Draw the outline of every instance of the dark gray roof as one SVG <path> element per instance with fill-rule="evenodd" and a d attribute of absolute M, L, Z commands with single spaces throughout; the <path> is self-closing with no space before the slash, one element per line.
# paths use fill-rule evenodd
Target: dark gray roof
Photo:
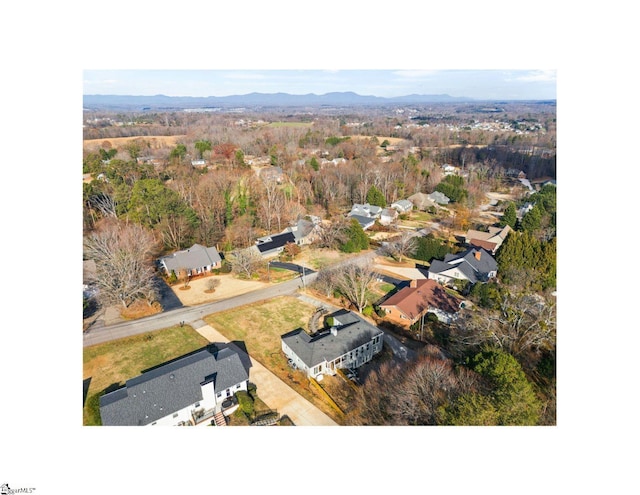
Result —
<path fill-rule="evenodd" d="M 429 268 L 429 273 L 442 273 L 455 267 L 461 272 L 473 283 L 479 281 L 486 281 L 487 277 L 490 272 L 497 271 L 497 263 L 493 257 L 485 250 L 481 248 L 472 248 L 462 253 L 445 255 L 444 261 L 436 260 L 432 261 Z M 476 257 L 476 252 L 480 252 L 480 261 Z"/>
<path fill-rule="evenodd" d="M 282 341 L 304 362 L 307 367 L 311 368 L 325 361 L 331 361 L 364 344 L 383 332 L 378 328 L 360 318 L 352 312 L 341 311 L 333 314 L 337 332 L 334 336 L 329 329 L 317 334 L 312 337 L 303 330 L 299 329 L 281 336 Z"/>
<path fill-rule="evenodd" d="M 263 254 L 282 247 L 289 243 L 295 243 L 295 235 L 291 232 L 284 232 L 286 233 L 277 234 L 270 236 L 271 240 L 269 241 L 263 242 L 256 244 L 257 247 L 261 254 Z"/>
<path fill-rule="evenodd" d="M 173 253 L 173 254 L 160 258 L 164 263 L 168 270 L 178 270 L 182 268 L 191 269 L 196 269 L 222 262 L 221 258 L 215 247 L 205 247 L 195 243 L 191 248 Z"/>
<path fill-rule="evenodd" d="M 212 345 L 206 348 L 155 368 L 127 381 L 125 387 L 100 397 L 100 412 L 103 425 L 146 425 L 197 402 L 202 399 L 201 385 L 212 381 L 215 392 L 222 391 L 248 380 L 248 373 L 241 361 L 238 352 L 229 348 L 218 349 Z"/>
<path fill-rule="evenodd" d="M 357 220 L 361 227 L 364 229 L 371 225 L 375 223 L 375 218 L 371 217 L 369 217 L 353 214 L 355 215 L 349 215 L 350 218 Z"/>

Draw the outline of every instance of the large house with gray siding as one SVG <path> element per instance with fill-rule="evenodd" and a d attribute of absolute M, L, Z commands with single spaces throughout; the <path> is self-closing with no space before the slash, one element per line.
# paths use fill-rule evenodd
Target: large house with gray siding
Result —
<path fill-rule="evenodd" d="M 221 413 L 225 402 L 229 403 L 235 393 L 248 388 L 249 374 L 237 351 L 229 347 L 211 345 L 205 348 L 144 372 L 140 375 L 127 381 L 124 387 L 104 395 L 100 397 L 100 415 L 104 426 L 194 425 Z"/>
<path fill-rule="evenodd" d="M 307 333 L 302 329 L 298 329 L 281 336 L 282 352 L 300 369 L 310 377 L 317 378 L 325 374 L 335 375 L 340 368 L 356 368 L 370 361 L 383 347 L 383 331 L 349 311 L 342 310 L 332 314 L 333 320 L 333 326 L 311 335 Z"/>

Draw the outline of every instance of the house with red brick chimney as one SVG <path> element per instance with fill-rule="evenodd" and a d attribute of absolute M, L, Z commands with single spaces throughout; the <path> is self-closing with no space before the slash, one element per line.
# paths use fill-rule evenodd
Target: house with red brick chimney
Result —
<path fill-rule="evenodd" d="M 440 321 L 449 324 L 457 317 L 463 301 L 446 292 L 444 288 L 434 280 L 426 279 L 410 280 L 410 285 L 400 290 L 378 306 L 385 312 L 388 319 L 403 326 L 409 326 L 417 321 L 427 313 L 434 313 Z"/>

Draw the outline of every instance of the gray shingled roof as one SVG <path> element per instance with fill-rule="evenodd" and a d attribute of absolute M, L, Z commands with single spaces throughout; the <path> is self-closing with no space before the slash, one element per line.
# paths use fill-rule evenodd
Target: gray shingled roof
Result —
<path fill-rule="evenodd" d="M 205 247 L 195 243 L 191 248 L 173 253 L 173 254 L 160 258 L 164 263 L 169 271 L 176 271 L 182 268 L 191 269 L 196 269 L 222 262 L 221 258 L 215 247 Z"/>
<path fill-rule="evenodd" d="M 352 312 L 339 312 L 334 315 L 337 332 L 334 336 L 329 329 L 313 336 L 300 329 L 281 336 L 282 341 L 302 360 L 307 367 L 311 368 L 326 361 L 331 361 L 364 344 L 383 332 L 378 328 L 360 318 Z"/>
<path fill-rule="evenodd" d="M 497 263 L 493 257 L 485 250 L 481 248 L 472 248 L 462 253 L 445 255 L 444 261 L 436 260 L 432 261 L 429 268 L 429 273 L 442 273 L 455 267 L 461 272 L 473 283 L 486 280 L 486 275 L 493 271 L 497 271 Z M 475 256 L 476 252 L 480 252 L 480 261 Z"/>
<path fill-rule="evenodd" d="M 349 218 L 354 219 L 358 222 L 363 229 L 367 228 L 375 223 L 375 219 L 372 217 L 363 216 L 354 214 L 353 215 L 349 215 Z"/>
<path fill-rule="evenodd" d="M 201 385 L 207 382 L 213 382 L 214 392 L 222 391 L 248 380 L 248 373 L 241 361 L 238 352 L 229 348 L 216 349 L 213 345 L 204 349 L 155 368 L 127 381 L 125 387 L 106 394 L 100 397 L 100 412 L 103 425 L 146 425 L 195 403 L 202 400 Z"/>

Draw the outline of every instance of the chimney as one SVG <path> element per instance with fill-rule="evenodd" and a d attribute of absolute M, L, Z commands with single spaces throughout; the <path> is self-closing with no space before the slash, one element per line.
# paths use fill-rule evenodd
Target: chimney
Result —
<path fill-rule="evenodd" d="M 337 336 L 337 328 L 334 326 L 333 325 L 330 329 L 330 331 L 331 335 L 336 336 Z"/>
<path fill-rule="evenodd" d="M 410 280 L 410 287 L 412 288 L 416 288 L 417 286 L 417 280 Z"/>
<path fill-rule="evenodd" d="M 475 258 L 478 260 L 482 259 L 481 258 L 481 251 L 477 250 L 475 253 Z"/>

